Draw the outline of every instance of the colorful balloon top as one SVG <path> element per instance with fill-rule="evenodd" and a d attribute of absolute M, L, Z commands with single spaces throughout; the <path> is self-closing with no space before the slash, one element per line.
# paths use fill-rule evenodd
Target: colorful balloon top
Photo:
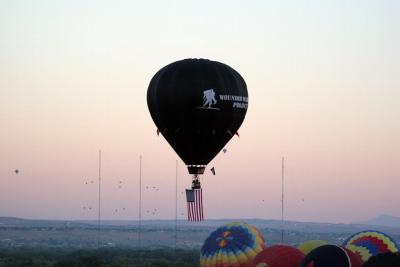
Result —
<path fill-rule="evenodd" d="M 200 256 L 200 267 L 252 267 L 253 261 L 256 255 L 264 249 L 265 245 L 265 241 L 263 236 L 259 230 L 250 224 L 238 222 L 233 222 L 218 228 L 213 232 L 210 235 L 205 241 L 201 249 Z"/>
<path fill-rule="evenodd" d="M 368 260 L 372 256 L 382 253 L 389 252 L 399 252 L 399 247 L 396 243 L 391 237 L 384 233 L 377 231 L 361 231 L 351 236 L 344 242 L 343 246 L 355 253 L 361 256 L 361 257 L 364 262 Z"/>
<path fill-rule="evenodd" d="M 266 248 L 257 255 L 254 260 L 253 265 L 255 267 L 299 267 L 305 256 L 301 251 L 296 248 L 286 245 L 274 245 Z"/>

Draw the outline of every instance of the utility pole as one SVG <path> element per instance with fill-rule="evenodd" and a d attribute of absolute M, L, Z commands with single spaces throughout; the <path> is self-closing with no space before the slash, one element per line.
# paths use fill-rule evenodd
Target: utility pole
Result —
<path fill-rule="evenodd" d="M 98 219 L 97 244 L 97 248 L 101 247 L 100 246 L 101 240 L 101 150 L 99 150 L 98 167 L 99 167 L 98 172 Z"/>
<path fill-rule="evenodd" d="M 141 216 L 142 200 L 142 195 L 141 197 L 142 192 L 141 192 L 142 174 L 142 155 L 140 155 L 139 158 L 139 217 L 138 215 L 139 219 L 138 238 L 138 245 L 140 249 L 141 247 L 141 218 L 142 220 Z"/>
<path fill-rule="evenodd" d="M 282 177 L 282 188 L 281 205 L 281 242 L 283 245 L 284 239 L 284 157 L 282 157 L 282 164 L 281 168 L 282 174 L 281 179 Z"/>
<path fill-rule="evenodd" d="M 175 250 L 177 249 L 178 227 L 178 160 L 176 160 L 175 169 Z"/>

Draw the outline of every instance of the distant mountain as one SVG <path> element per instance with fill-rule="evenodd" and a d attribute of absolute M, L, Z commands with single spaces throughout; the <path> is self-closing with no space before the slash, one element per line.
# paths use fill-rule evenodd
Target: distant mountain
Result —
<path fill-rule="evenodd" d="M 367 221 L 359 222 L 357 222 L 357 224 L 374 225 L 379 226 L 396 227 L 400 227 L 400 217 L 398 217 L 390 215 L 387 215 L 383 214 L 385 215 L 380 215 L 371 219 Z"/>

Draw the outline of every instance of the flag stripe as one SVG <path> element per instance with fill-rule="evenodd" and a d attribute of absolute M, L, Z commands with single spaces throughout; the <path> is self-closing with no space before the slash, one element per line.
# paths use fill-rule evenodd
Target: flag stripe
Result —
<path fill-rule="evenodd" d="M 200 214 L 201 216 L 200 220 L 204 220 L 203 210 L 202 203 L 202 191 L 200 191 L 199 194 L 200 195 L 199 198 L 200 201 L 199 201 L 201 204 Z"/>
<path fill-rule="evenodd" d="M 197 218 L 200 222 L 201 218 L 200 215 L 201 209 L 200 211 L 201 205 L 200 203 L 201 199 L 199 198 L 200 194 L 201 193 L 197 192 L 198 194 L 197 208 L 196 210 L 197 216 Z"/>
<path fill-rule="evenodd" d="M 188 221 L 191 221 L 190 210 L 190 204 L 189 201 L 187 207 Z"/>
<path fill-rule="evenodd" d="M 193 212 L 193 203 L 190 203 L 189 205 L 190 209 L 190 213 L 191 221 L 195 221 L 194 215 Z"/>
<path fill-rule="evenodd" d="M 200 221 L 202 220 L 201 215 L 202 210 L 201 197 L 201 192 L 199 189 L 198 194 L 198 200 L 197 205 L 198 205 L 197 209 L 198 207 L 197 211 L 198 219 Z"/>

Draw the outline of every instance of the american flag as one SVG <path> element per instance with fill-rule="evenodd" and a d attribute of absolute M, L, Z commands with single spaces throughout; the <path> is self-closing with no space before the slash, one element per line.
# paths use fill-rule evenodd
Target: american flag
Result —
<path fill-rule="evenodd" d="M 201 188 L 197 189 L 186 189 L 187 201 L 188 217 L 188 221 L 196 222 L 199 221 L 203 221 L 204 219 L 203 209 L 202 200 L 202 189 Z"/>

